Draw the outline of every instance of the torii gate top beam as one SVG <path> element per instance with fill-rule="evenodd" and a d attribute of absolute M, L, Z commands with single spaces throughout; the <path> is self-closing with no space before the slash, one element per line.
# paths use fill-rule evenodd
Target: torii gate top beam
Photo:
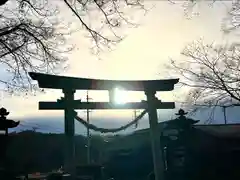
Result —
<path fill-rule="evenodd" d="M 62 89 L 68 89 L 70 88 L 76 90 L 110 90 L 118 86 L 125 89 L 125 90 L 134 91 L 143 91 L 147 90 L 160 91 L 170 91 L 174 89 L 174 84 L 178 83 L 179 79 L 154 80 L 139 80 L 133 81 L 113 80 L 93 79 L 85 78 L 81 78 L 62 76 L 51 75 L 40 73 L 31 72 L 29 73 L 30 77 L 34 80 L 37 80 L 40 88 Z"/>

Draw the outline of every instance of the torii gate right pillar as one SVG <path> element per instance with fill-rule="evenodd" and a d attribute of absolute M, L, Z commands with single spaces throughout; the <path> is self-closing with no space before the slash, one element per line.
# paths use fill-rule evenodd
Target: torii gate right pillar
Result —
<path fill-rule="evenodd" d="M 161 145 L 160 144 L 160 135 L 159 130 L 157 113 L 157 109 L 155 105 L 157 101 L 156 96 L 155 98 L 156 91 L 152 90 L 145 91 L 145 93 L 147 98 L 148 108 L 149 122 L 150 128 L 150 132 L 152 148 L 153 162 L 154 166 L 154 170 L 155 180 L 164 180 L 164 164 L 162 152 L 160 149 Z"/>

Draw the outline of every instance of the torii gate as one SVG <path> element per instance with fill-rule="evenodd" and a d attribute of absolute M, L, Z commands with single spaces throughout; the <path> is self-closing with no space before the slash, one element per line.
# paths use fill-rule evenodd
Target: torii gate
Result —
<path fill-rule="evenodd" d="M 148 109 L 152 148 L 154 168 L 155 180 L 164 180 L 164 164 L 161 150 L 160 149 L 160 135 L 158 125 L 157 109 L 171 109 L 175 108 L 175 102 L 162 102 L 155 97 L 156 91 L 171 91 L 174 89 L 174 85 L 178 83 L 179 79 L 158 80 L 132 81 L 105 80 L 59 76 L 44 74 L 40 73 L 30 72 L 29 74 L 32 79 L 37 80 L 40 88 L 62 89 L 64 96 L 64 100 L 59 102 L 39 102 L 39 110 L 64 110 L 65 114 L 65 128 L 66 142 L 65 146 L 66 150 L 65 159 L 65 167 L 68 172 L 75 176 L 74 142 L 74 121 L 75 113 L 74 109 Z M 148 101 L 138 102 L 131 102 L 123 104 L 115 104 L 111 102 L 112 93 L 115 87 L 117 86 L 129 91 L 144 91 Z M 82 102 L 78 100 L 74 100 L 74 94 L 76 90 L 105 90 L 109 91 L 110 102 Z"/>

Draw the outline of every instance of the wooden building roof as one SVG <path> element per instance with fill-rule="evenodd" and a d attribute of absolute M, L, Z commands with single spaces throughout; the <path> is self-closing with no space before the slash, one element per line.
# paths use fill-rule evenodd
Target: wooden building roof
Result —
<path fill-rule="evenodd" d="M 240 124 L 213 124 L 211 125 L 194 125 L 194 127 L 205 132 L 213 135 L 218 137 L 231 138 L 240 138 Z"/>

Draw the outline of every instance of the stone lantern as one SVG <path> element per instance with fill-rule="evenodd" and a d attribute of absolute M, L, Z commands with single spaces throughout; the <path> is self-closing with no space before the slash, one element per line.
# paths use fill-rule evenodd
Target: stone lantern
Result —
<path fill-rule="evenodd" d="M 177 119 L 171 120 L 166 122 L 166 127 L 164 128 L 169 129 L 178 129 L 180 131 L 185 130 L 189 128 L 195 124 L 199 122 L 199 120 L 195 120 L 190 118 L 187 118 L 185 115 L 189 114 L 182 109 L 179 109 L 178 113 L 174 114 L 180 117 L 175 118 Z"/>
<path fill-rule="evenodd" d="M 165 153 L 167 168 L 167 175 L 168 179 L 175 179 L 184 180 L 191 174 L 190 170 L 193 151 L 192 150 L 192 142 L 194 138 L 194 130 L 193 125 L 199 122 L 199 120 L 195 120 L 190 118 L 187 118 L 186 115 L 189 114 L 182 109 L 179 109 L 178 113 L 175 114 L 178 116 L 176 119 L 172 120 L 166 122 L 165 130 L 167 131 L 171 130 L 175 130 L 174 139 L 168 138 L 171 136 L 168 136 L 167 140 Z"/>
<path fill-rule="evenodd" d="M 6 154 L 9 141 L 8 133 L 8 129 L 10 128 L 14 128 L 18 126 L 20 122 L 18 120 L 18 122 L 8 119 L 7 120 L 7 115 L 8 117 L 9 113 L 4 107 L 0 108 L 0 131 L 5 131 L 4 135 L 0 135 L 1 148 L 0 149 L 0 166 L 5 167 L 6 165 Z M 2 176 L 2 172 L 5 172 L 5 170 L 0 172 L 0 176 Z M 5 169 L 4 167 L 3 169 Z"/>
<path fill-rule="evenodd" d="M 7 117 L 9 114 L 9 113 L 6 109 L 2 107 L 1 109 L 0 107 L 0 129 L 1 131 L 5 131 L 5 135 L 8 135 L 8 129 L 10 128 L 14 128 L 18 126 L 20 122 L 18 120 L 17 122 L 13 120 L 7 119 L 6 115 Z"/>

